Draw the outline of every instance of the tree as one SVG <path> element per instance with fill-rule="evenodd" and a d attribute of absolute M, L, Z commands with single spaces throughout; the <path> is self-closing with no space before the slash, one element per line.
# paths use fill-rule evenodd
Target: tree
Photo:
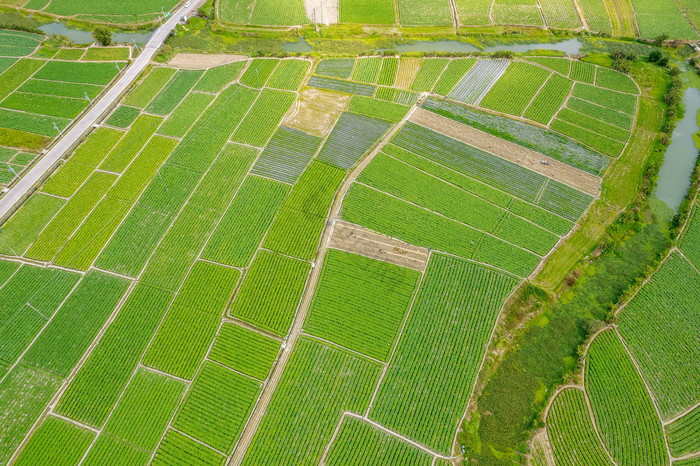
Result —
<path fill-rule="evenodd" d="M 105 27 L 101 26 L 97 26 L 93 31 L 92 36 L 98 43 L 104 46 L 109 46 L 112 42 L 111 31 Z"/>
<path fill-rule="evenodd" d="M 654 43 L 657 46 L 661 47 L 665 41 L 669 39 L 669 35 L 665 33 L 663 33 L 661 34 L 655 38 Z"/>
<path fill-rule="evenodd" d="M 651 52 L 648 57 L 649 62 L 658 62 L 663 56 L 661 52 L 656 50 L 655 50 Z"/>

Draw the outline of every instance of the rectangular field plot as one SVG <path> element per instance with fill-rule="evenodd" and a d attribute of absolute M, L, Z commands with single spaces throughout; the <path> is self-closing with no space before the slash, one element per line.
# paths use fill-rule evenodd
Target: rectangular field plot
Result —
<path fill-rule="evenodd" d="M 85 99 L 78 99 L 66 97 L 59 97 L 48 95 L 33 94 L 20 92 L 15 92 L 2 101 L 0 105 L 5 108 L 15 110 L 31 113 L 71 119 L 75 118 L 86 107 L 88 103 Z"/>
<path fill-rule="evenodd" d="M 479 60 L 465 75 L 449 94 L 449 98 L 455 100 L 465 103 L 471 104 L 475 104 L 480 101 L 503 74 L 510 63 L 508 60 Z"/>
<path fill-rule="evenodd" d="M 537 66 L 521 62 L 513 62 L 505 73 L 491 88 L 481 101 L 480 106 L 500 112 L 518 116 L 522 114 L 548 78 L 551 73 Z M 512 91 L 518 89 L 517 93 Z"/>
<path fill-rule="evenodd" d="M 585 371 L 585 387 L 589 398 L 597 429 L 612 458 L 619 464 L 646 464 L 669 465 L 668 456 L 665 446 L 662 427 L 652 401 L 641 378 L 627 352 L 614 330 L 606 330 L 596 336 L 588 350 Z"/>
<path fill-rule="evenodd" d="M 533 0 L 495 0 L 492 9 L 492 16 L 495 22 L 499 24 L 514 25 L 526 25 L 541 26 L 543 23 L 543 19 L 539 9 L 537 1 Z"/>
<path fill-rule="evenodd" d="M 350 113 L 343 113 L 328 137 L 318 155 L 318 159 L 344 169 L 349 169 L 372 148 L 389 129 L 391 124 L 383 120 Z"/>
<path fill-rule="evenodd" d="M 95 435 L 93 432 L 53 416 L 48 416 L 31 437 L 16 460 L 16 464 L 21 465 L 50 464 L 77 464 L 89 447 Z"/>
<path fill-rule="evenodd" d="M 265 380 L 278 354 L 280 347 L 280 343 L 264 335 L 232 323 L 224 323 L 221 328 L 208 357 L 212 360 L 251 377 L 261 380 Z"/>
<path fill-rule="evenodd" d="M 53 216 L 59 211 L 66 201 L 62 199 L 36 192 L 0 229 L 0 253 L 8 255 L 21 255 L 40 234 L 41 230 L 48 224 Z"/>
<path fill-rule="evenodd" d="M 140 368 L 135 374 L 104 428 L 101 435 L 107 435 L 124 441 L 137 448 L 152 452 L 156 447 L 180 401 L 186 387 L 183 382 Z"/>
<path fill-rule="evenodd" d="M 318 64 L 314 72 L 316 74 L 323 76 L 327 76 L 341 78 L 349 78 L 355 65 L 355 59 L 349 59 L 341 58 L 339 59 L 331 59 L 321 60 Z"/>
<path fill-rule="evenodd" d="M 635 115 L 637 99 L 636 96 L 617 92 L 588 85 L 579 83 L 574 86 L 573 96 L 589 102 L 632 115 Z"/>
<path fill-rule="evenodd" d="M 311 62 L 307 60 L 289 59 L 280 61 L 280 62 L 267 83 L 267 87 L 277 89 L 294 91 L 298 90 L 305 78 L 311 66 Z"/>
<path fill-rule="evenodd" d="M 243 120 L 231 139 L 234 142 L 263 148 L 279 124 L 282 118 L 292 105 L 296 97 L 295 93 L 268 89 L 264 89 Z"/>
<path fill-rule="evenodd" d="M 352 80 L 371 84 L 376 83 L 382 64 L 382 57 L 361 57 L 357 59 L 357 64 L 353 73 Z"/>
<path fill-rule="evenodd" d="M 214 96 L 203 93 L 189 93 L 164 122 L 158 130 L 158 134 L 179 138 L 183 137 L 212 101 Z"/>
<path fill-rule="evenodd" d="M 251 173 L 287 183 L 295 183 L 317 151 L 323 139 L 306 134 L 298 130 L 283 127 L 279 127 L 252 168 Z"/>
<path fill-rule="evenodd" d="M 572 60 L 571 67 L 570 78 L 576 81 L 585 83 L 590 84 L 594 84 L 595 80 L 596 72 L 596 66 L 589 63 L 582 62 L 578 60 Z"/>
<path fill-rule="evenodd" d="M 394 5 L 392 0 L 341 0 L 339 3 L 339 14 L 341 23 L 367 24 L 383 24 L 390 25 L 394 24 Z"/>
<path fill-rule="evenodd" d="M 209 448 L 174 430 L 169 429 L 166 433 L 151 463 L 153 465 L 170 465 L 177 464 L 209 466 L 223 466 L 226 460 L 224 456 Z"/>
<path fill-rule="evenodd" d="M 698 39 L 698 34 L 691 24 L 678 7 L 677 3 L 672 0 L 632 0 L 632 2 L 639 27 L 640 35 L 644 38 L 649 39 L 653 39 L 659 35 L 665 33 L 669 35 L 671 39 Z"/>
<path fill-rule="evenodd" d="M 593 174 L 602 175 L 610 162 L 608 158 L 570 139 L 555 133 L 506 118 L 475 111 L 449 102 L 429 98 L 421 107 L 425 109 L 462 123 L 543 154 L 557 160 Z M 636 100 L 634 96 L 624 95 Z M 575 92 L 580 84 L 576 84 Z"/>
<path fill-rule="evenodd" d="M 384 426 L 446 455 L 450 453 L 454 431 L 466 408 L 473 385 L 500 309 L 506 298 L 518 283 L 514 278 L 470 262 L 433 253 L 422 285 L 393 359 L 380 386 L 369 416 Z"/>
<path fill-rule="evenodd" d="M 81 464 L 88 466 L 102 466 L 109 463 L 117 459 L 125 464 L 137 466 L 148 464 L 151 453 L 145 450 L 138 449 L 126 442 L 107 435 L 100 435 L 92 446 Z"/>
<path fill-rule="evenodd" d="M 399 20 L 402 26 L 451 26 L 453 23 L 453 18 L 449 1 L 445 0 L 431 0 L 427 1 L 421 0 L 398 0 Z"/>
<path fill-rule="evenodd" d="M 531 62 L 537 63 L 554 71 L 564 76 L 568 76 L 570 71 L 572 60 L 564 58 L 552 57 L 525 57 L 525 59 Z"/>
<path fill-rule="evenodd" d="M 117 74 L 116 66 L 112 63 L 95 63 L 73 62 L 50 61 L 33 76 L 34 78 L 54 81 L 78 83 L 104 85 L 108 84 Z"/>
<path fill-rule="evenodd" d="M 276 59 L 257 58 L 252 60 L 246 70 L 240 78 L 240 83 L 252 88 L 261 89 L 266 83 L 270 76 L 278 65 L 280 61 Z"/>
<path fill-rule="evenodd" d="M 420 92 L 427 92 L 431 91 L 450 61 L 449 59 L 443 58 L 435 58 L 431 59 L 427 58 L 423 60 L 422 65 L 412 84 L 411 89 Z"/>
<path fill-rule="evenodd" d="M 173 422 L 173 427 L 223 452 L 230 454 L 253 408 L 261 389 L 261 383 L 213 363 L 205 362 L 188 392 Z"/>
<path fill-rule="evenodd" d="M 193 88 L 194 91 L 197 91 L 211 93 L 218 93 L 227 84 L 237 79 L 247 64 L 247 61 L 239 61 L 236 62 L 211 68 L 205 72 L 205 73 Z"/>
<path fill-rule="evenodd" d="M 173 76 L 177 70 L 172 68 L 158 67 L 152 70 L 126 97 L 122 103 L 125 105 L 137 107 L 141 108 L 145 108 L 150 102 L 161 90 Z"/>
<path fill-rule="evenodd" d="M 243 461 L 244 466 L 274 463 L 305 465 L 317 464 L 344 411 L 364 412 L 368 406 L 381 371 L 380 365 L 335 347 L 331 347 L 311 338 L 302 337 L 296 345 L 290 360 Z"/>
<path fill-rule="evenodd" d="M 327 78 L 319 76 L 312 76 L 308 82 L 308 86 L 310 87 L 332 91 L 368 96 L 372 96 L 375 91 L 375 86 L 371 85 L 340 80 L 339 79 Z"/>
<path fill-rule="evenodd" d="M 539 3 L 542 7 L 542 11 L 545 16 L 547 23 L 550 27 L 573 29 L 581 27 L 581 23 L 577 13 L 571 0 L 540 0 Z"/>
<path fill-rule="evenodd" d="M 694 290 L 700 289 L 700 275 L 680 254 L 672 254 L 651 279 L 619 314 L 619 331 L 640 368 L 643 375 L 653 394 L 663 419 L 670 419 L 692 407 L 700 397 L 700 388 L 697 383 L 697 375 L 700 371 L 700 348 L 693 342 L 697 320 L 697 311 L 700 307 L 700 297 Z"/>
<path fill-rule="evenodd" d="M 362 96 L 353 96 L 350 102 L 349 111 L 353 113 L 384 119 L 396 123 L 400 122 L 410 109 L 403 105 Z"/>
<path fill-rule="evenodd" d="M 172 294 L 144 285 L 137 285 L 113 322 L 61 398 L 56 408 L 58 413 L 99 429 L 104 423 L 130 378 L 173 298 Z"/>
<path fill-rule="evenodd" d="M 433 464 L 433 457 L 427 453 L 391 434 L 384 431 L 361 419 L 351 416 L 345 416 L 341 423 L 336 438 L 329 448 L 326 458 L 325 464 L 332 465 L 361 466 L 379 466 L 388 464 L 397 465 L 429 466 Z"/>
<path fill-rule="evenodd" d="M 246 266 L 250 261 L 288 193 L 288 186 L 268 179 L 253 176 L 246 179 L 201 255 L 204 259 L 232 266 Z"/>
<path fill-rule="evenodd" d="M 296 309 L 299 304 L 311 269 L 310 264 L 261 249 L 252 263 L 230 309 L 230 315 L 281 336 L 285 336 L 293 321 Z"/>
<path fill-rule="evenodd" d="M 332 249 L 327 253 L 319 284 L 304 327 L 305 332 L 324 338 L 352 350 L 383 361 L 387 361 L 398 337 L 401 326 L 409 308 L 420 274 L 409 269 L 357 255 Z"/>
<path fill-rule="evenodd" d="M 146 112 L 161 115 L 168 115 L 180 102 L 200 78 L 204 72 L 197 70 L 178 70 L 173 77 L 155 97 L 145 109 Z"/>
<path fill-rule="evenodd" d="M 700 268 L 700 208 L 697 203 L 696 203 L 691 212 L 687 227 L 686 228 L 680 241 L 679 246 L 685 256 L 694 264 L 696 268 Z"/>
<path fill-rule="evenodd" d="M 579 3 L 583 12 L 590 29 L 595 32 L 612 33 L 611 19 L 608 14 L 605 0 L 580 0 Z"/>
<path fill-rule="evenodd" d="M 569 95 L 574 82 L 557 74 L 552 75 L 525 111 L 522 117 L 527 118 L 542 124 L 547 125 L 559 110 Z"/>

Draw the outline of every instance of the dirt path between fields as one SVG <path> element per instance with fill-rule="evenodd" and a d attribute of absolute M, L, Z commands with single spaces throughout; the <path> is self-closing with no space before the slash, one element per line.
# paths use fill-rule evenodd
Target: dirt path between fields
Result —
<path fill-rule="evenodd" d="M 594 175 L 570 166 L 539 153 L 442 116 L 418 107 L 409 120 L 416 123 L 509 161 L 535 172 L 551 178 L 595 197 L 599 197 L 602 179 Z M 546 160 L 547 164 L 541 162 Z"/>
<path fill-rule="evenodd" d="M 336 220 L 332 235 L 328 246 L 337 249 L 420 271 L 425 270 L 429 254 L 427 249 L 419 247 L 375 233 L 357 225 L 339 220 Z"/>
<path fill-rule="evenodd" d="M 201 54 L 179 53 L 168 63 L 168 67 L 174 67 L 188 69 L 205 69 L 231 63 L 238 61 L 246 60 L 249 57 L 242 55 L 220 54 Z"/>
<path fill-rule="evenodd" d="M 319 280 L 324 259 L 329 248 L 329 244 L 334 231 L 342 203 L 351 185 L 362 171 L 405 123 L 415 109 L 414 107 L 402 121 L 394 125 L 375 147 L 348 175 L 341 186 L 332 205 L 329 217 L 331 223 L 324 230 L 319 249 L 310 277 L 309 282 L 296 315 L 283 351 L 274 367 L 264 387 L 257 404 L 242 433 L 235 449 L 228 461 L 227 465 L 240 465 L 243 461 L 274 394 L 299 338 Z"/>

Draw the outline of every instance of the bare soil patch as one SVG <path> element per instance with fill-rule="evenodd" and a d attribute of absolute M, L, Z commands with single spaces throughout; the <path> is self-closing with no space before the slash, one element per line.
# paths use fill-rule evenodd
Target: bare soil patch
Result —
<path fill-rule="evenodd" d="M 339 0 L 304 0 L 305 11 L 307 16 L 311 22 L 315 21 L 316 23 L 327 25 L 339 23 Z"/>
<path fill-rule="evenodd" d="M 220 54 L 202 54 L 178 53 L 168 64 L 169 67 L 174 67 L 188 69 L 205 69 L 213 67 L 247 59 L 249 57 L 242 55 Z"/>
<path fill-rule="evenodd" d="M 313 89 L 305 89 L 299 93 L 297 100 L 285 117 L 282 123 L 285 126 L 300 130 L 318 137 L 324 137 L 328 135 L 336 121 L 342 112 L 347 108 L 351 96 Z"/>
<path fill-rule="evenodd" d="M 563 183 L 576 189 L 596 197 L 599 195 L 602 179 L 596 176 L 510 142 L 455 121 L 420 108 L 417 108 L 409 120 L 413 122 L 480 149 Z M 542 164 L 543 160 L 548 164 Z"/>
<path fill-rule="evenodd" d="M 342 221 L 336 221 L 329 243 L 329 247 L 361 255 L 386 262 L 420 271 L 425 270 L 429 254 L 428 250 L 372 232 L 360 226 Z"/>

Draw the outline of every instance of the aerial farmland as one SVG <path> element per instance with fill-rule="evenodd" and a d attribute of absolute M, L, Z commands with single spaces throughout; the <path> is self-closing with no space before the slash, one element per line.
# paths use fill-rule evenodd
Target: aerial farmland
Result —
<path fill-rule="evenodd" d="M 700 6 L 691 1 L 543 0 L 539 1 L 277 0 L 135 2 L 0 1 L 0 464 L 25 465 L 576 465 L 696 465 L 700 460 L 700 294 L 700 214 L 696 160 L 700 78 L 694 73 Z M 686 186 L 673 206 L 662 196 L 669 183 Z M 668 174 L 668 161 L 685 152 L 688 168 Z M 59 23 L 66 36 L 44 32 Z"/>

